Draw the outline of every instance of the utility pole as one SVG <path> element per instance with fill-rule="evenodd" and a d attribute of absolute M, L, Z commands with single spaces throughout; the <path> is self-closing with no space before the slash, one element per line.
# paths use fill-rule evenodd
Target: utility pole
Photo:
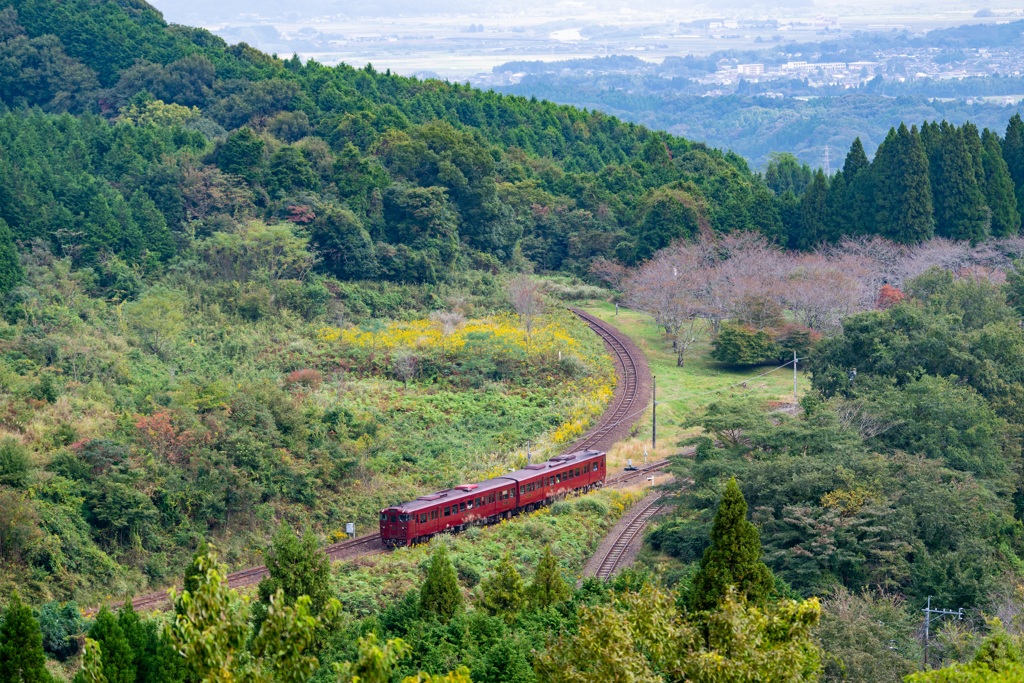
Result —
<path fill-rule="evenodd" d="M 924 665 L 924 669 L 927 670 L 929 665 L 929 650 L 930 628 L 930 623 L 933 614 L 939 616 L 956 616 L 959 620 L 963 620 L 963 607 L 956 611 L 943 609 L 935 609 L 931 608 L 931 595 L 927 600 L 927 604 L 926 608 L 922 610 L 926 615 L 925 626 L 925 640 L 923 653 Z"/>
<path fill-rule="evenodd" d="M 656 376 L 652 376 L 652 451 L 656 450 L 657 432 L 657 423 L 656 408 L 657 404 L 656 397 Z"/>
<path fill-rule="evenodd" d="M 528 440 L 527 445 L 527 465 L 531 464 L 531 456 L 532 458 L 531 449 L 531 441 Z"/>
<path fill-rule="evenodd" d="M 797 372 L 798 360 L 796 350 L 794 350 L 793 365 L 794 365 L 793 380 L 793 388 L 794 404 L 799 406 L 798 395 L 798 377 Z"/>
<path fill-rule="evenodd" d="M 829 176 L 831 175 L 830 162 L 830 148 L 827 143 L 825 147 L 824 162 L 824 170 L 826 175 Z"/>

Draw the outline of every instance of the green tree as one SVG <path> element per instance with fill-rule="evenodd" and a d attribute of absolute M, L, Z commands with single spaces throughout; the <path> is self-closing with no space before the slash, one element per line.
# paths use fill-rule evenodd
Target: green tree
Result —
<path fill-rule="evenodd" d="M 994 237 L 1005 237 L 1018 234 L 1021 223 L 1021 215 L 1015 192 L 1014 183 L 1002 152 L 998 135 L 986 128 L 982 133 L 984 178 L 986 200 L 991 213 L 991 221 L 990 234 Z"/>
<path fill-rule="evenodd" d="M 117 616 L 105 607 L 102 607 L 88 633 L 88 637 L 99 645 L 101 656 L 101 662 L 103 677 L 109 683 L 135 683 L 136 677 L 135 654 Z M 76 683 L 85 683 L 83 671 L 76 678 Z"/>
<path fill-rule="evenodd" d="M 329 207 L 320 211 L 310 227 L 310 241 L 322 261 L 324 269 L 339 279 L 370 279 L 380 272 L 373 242 L 357 216 L 347 209 L 336 207 Z"/>
<path fill-rule="evenodd" d="M 282 524 L 274 535 L 271 546 L 266 554 L 265 565 L 270 574 L 258 585 L 259 605 L 256 609 L 256 622 L 261 623 L 272 597 L 281 589 L 286 605 L 294 605 L 299 596 L 309 596 L 312 615 L 319 615 L 326 606 L 330 598 L 330 562 L 328 557 L 320 548 L 316 538 L 308 529 L 300 539 L 289 526 Z"/>
<path fill-rule="evenodd" d="M 830 219 L 828 208 L 829 184 L 824 172 L 820 169 L 814 175 L 811 183 L 806 189 L 800 199 L 800 229 L 795 235 L 791 233 L 789 237 L 789 247 L 796 249 L 808 250 L 815 248 L 828 239 L 830 231 L 829 227 Z"/>
<path fill-rule="evenodd" d="M 869 167 L 869 162 L 861 140 L 857 137 L 855 138 L 845 159 L 842 171 L 843 175 L 848 181 L 851 180 L 862 170 Z"/>
<path fill-rule="evenodd" d="M 165 626 L 166 635 L 189 669 L 190 676 L 206 683 L 232 683 L 237 680 L 253 683 L 303 683 L 311 677 L 319 665 L 317 658 L 309 654 L 317 632 L 335 619 L 341 606 L 335 599 L 319 618 L 310 614 L 310 599 L 304 595 L 288 606 L 281 589 L 271 598 L 266 617 L 246 649 L 246 642 L 250 633 L 247 604 L 236 592 L 228 587 L 226 567 L 218 564 L 212 549 L 207 555 L 197 558 L 198 582 L 194 592 L 171 593 L 176 613 L 173 621 Z"/>
<path fill-rule="evenodd" d="M 545 549 L 537 566 L 533 580 L 527 590 L 527 596 L 531 605 L 536 608 L 543 609 L 567 600 L 571 595 L 571 590 L 562 575 L 562 570 L 549 544 Z"/>
<path fill-rule="evenodd" d="M 1024 212 L 1024 122 L 1020 113 L 1016 113 L 1009 121 L 1002 144 L 1002 152 L 1015 187 L 1018 208 Z"/>
<path fill-rule="evenodd" d="M 264 141 L 260 138 L 249 128 L 245 127 L 233 132 L 217 150 L 214 156 L 216 164 L 223 172 L 241 177 L 251 182 L 258 182 L 262 177 L 262 172 L 264 165 Z"/>
<path fill-rule="evenodd" d="M 685 617 L 680 614 L 673 594 L 648 586 L 639 592 L 629 592 L 619 597 L 615 606 L 582 607 L 578 633 L 563 636 L 535 661 L 540 680 L 551 683 L 596 683 L 611 681 L 627 683 L 798 683 L 816 680 L 821 667 L 819 650 L 811 638 L 821 613 L 817 599 L 800 602 L 784 600 L 763 608 L 747 605 L 730 588 L 718 610 Z"/>
<path fill-rule="evenodd" d="M 912 244 L 931 238 L 935 230 L 935 220 L 928 162 L 922 142 L 916 128 L 909 129 L 902 123 L 897 130 L 892 130 L 880 147 L 872 164 L 875 192 L 877 230 L 885 237 L 899 243 Z"/>
<path fill-rule="evenodd" d="M 756 604 L 763 603 L 774 590 L 774 579 L 770 570 L 761 560 L 762 550 L 757 529 L 746 517 L 747 503 L 734 477 L 727 483 L 714 518 L 710 539 L 712 544 L 706 549 L 692 583 L 691 607 L 696 610 L 712 610 L 724 600 L 730 587 L 735 587 L 740 597 Z"/>
<path fill-rule="evenodd" d="M 482 596 L 481 605 L 489 614 L 502 616 L 507 620 L 511 621 L 524 605 L 526 598 L 524 581 L 512 561 L 510 555 L 506 554 L 498 564 L 493 574 L 483 581 L 481 585 Z"/>
<path fill-rule="evenodd" d="M 463 608 L 464 599 L 458 583 L 456 571 L 449 558 L 445 543 L 438 542 L 435 550 L 430 560 L 425 580 L 421 587 L 420 602 L 420 608 L 422 613 L 434 616 L 441 621 L 446 623 Z"/>
<path fill-rule="evenodd" d="M 642 202 L 638 210 L 638 216 L 635 229 L 637 243 L 636 261 L 648 260 L 655 252 L 666 247 L 675 240 L 693 237 L 705 221 L 704 208 L 694 195 L 684 190 L 661 188 L 651 192 Z"/>
<path fill-rule="evenodd" d="M 23 273 L 13 235 L 6 222 L 0 217 L 0 294 L 5 294 L 9 292 L 20 283 L 23 277 Z"/>
<path fill-rule="evenodd" d="M 950 239 L 977 242 L 984 239 L 988 233 L 989 214 L 982 189 L 978 184 L 973 161 L 963 135 L 953 126 L 943 122 L 939 130 L 938 144 L 930 170 L 935 216 L 936 234 Z"/>
<path fill-rule="evenodd" d="M 50 683 L 52 678 L 45 666 L 45 656 L 42 643 L 42 636 L 39 624 L 32 614 L 31 608 L 22 602 L 17 592 L 14 592 L 4 612 L 0 628 L 0 683 Z"/>

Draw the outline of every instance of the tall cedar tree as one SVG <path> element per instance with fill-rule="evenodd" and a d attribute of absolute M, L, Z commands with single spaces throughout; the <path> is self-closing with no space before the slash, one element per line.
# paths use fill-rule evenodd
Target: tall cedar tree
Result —
<path fill-rule="evenodd" d="M 874 234 L 876 230 L 876 211 L 874 191 L 874 176 L 859 138 L 856 138 L 845 160 L 842 174 L 846 185 L 846 198 L 841 215 L 833 214 L 840 222 L 842 234 L 854 235 L 863 234 Z"/>
<path fill-rule="evenodd" d="M 135 683 L 137 675 L 135 658 L 136 654 L 133 650 L 117 616 L 105 607 L 100 610 L 87 636 L 97 642 L 101 653 L 102 672 L 108 683 Z M 80 670 L 73 683 L 88 683 L 85 670 Z"/>
<path fill-rule="evenodd" d="M 258 590 L 262 610 L 257 610 L 257 621 L 261 621 L 265 608 L 269 606 L 271 598 L 279 588 L 284 592 L 285 604 L 294 605 L 297 598 L 303 595 L 311 597 L 310 612 L 315 616 L 320 614 L 330 598 L 330 563 L 327 555 L 321 551 L 316 537 L 308 531 L 300 539 L 290 527 L 282 525 L 274 536 L 264 562 L 270 575 L 259 583 Z"/>
<path fill-rule="evenodd" d="M 872 168 L 875 179 L 876 215 L 877 230 L 881 235 L 898 243 L 912 244 L 929 239 L 934 235 L 935 222 L 927 156 L 916 127 L 909 129 L 902 123 L 896 131 L 891 130 L 876 155 Z"/>
<path fill-rule="evenodd" d="M 548 545 L 537 567 L 533 581 L 528 589 L 528 597 L 532 606 L 539 608 L 545 608 L 567 600 L 571 595 L 571 591 L 564 579 L 557 559 Z"/>
<path fill-rule="evenodd" d="M 1024 212 L 1024 121 L 1018 112 L 1009 121 L 1002 144 L 1003 157 L 1007 164 L 1011 177 L 1014 182 L 1018 209 Z"/>
<path fill-rule="evenodd" d="M 983 192 L 977 181 L 977 176 L 973 161 L 963 134 L 950 124 L 943 122 L 940 127 L 938 144 L 930 171 L 933 193 L 937 235 L 955 240 L 970 240 L 973 244 L 987 237 L 988 223 L 988 213 Z"/>
<path fill-rule="evenodd" d="M 998 135 L 986 128 L 982 134 L 982 155 L 986 200 L 991 212 L 990 234 L 994 237 L 1005 237 L 1018 234 L 1021 223 L 1021 215 L 1015 192 L 1014 184 L 1007 165 L 1003 156 Z"/>
<path fill-rule="evenodd" d="M 421 613 L 433 615 L 445 624 L 463 608 L 464 599 L 458 583 L 456 571 L 449 558 L 446 546 L 442 543 L 438 543 L 437 548 L 434 552 L 429 565 L 426 578 L 421 587 L 420 604 Z"/>
<path fill-rule="evenodd" d="M 859 172 L 869 166 L 869 162 L 861 140 L 858 136 L 853 142 L 844 162 L 842 173 L 848 180 L 852 180 Z"/>
<path fill-rule="evenodd" d="M 22 602 L 16 591 L 3 613 L 0 625 L 0 683 L 51 683 L 52 678 L 45 666 L 45 656 L 42 645 L 42 636 L 38 621 L 34 618 L 30 607 Z"/>
<path fill-rule="evenodd" d="M 162 632 L 156 620 L 142 620 L 134 610 L 130 601 L 126 601 L 118 613 L 118 623 L 134 656 L 135 670 L 135 683 L 179 683 L 185 678 L 185 663 L 182 657 L 176 652 Z"/>
<path fill-rule="evenodd" d="M 510 556 L 506 554 L 497 566 L 494 573 L 481 583 L 482 594 L 481 605 L 489 614 L 503 616 L 506 620 L 510 620 L 521 610 L 525 603 L 525 586 L 521 576 L 512 561 Z"/>
<path fill-rule="evenodd" d="M 829 190 L 828 179 L 820 168 L 814 175 L 812 181 L 803 194 L 800 201 L 800 231 L 795 235 L 790 235 L 790 246 L 795 249 L 806 250 L 812 249 L 818 246 L 827 239 L 829 230 L 828 211 L 828 196 Z"/>
<path fill-rule="evenodd" d="M 0 294 L 5 294 L 10 291 L 21 282 L 23 274 L 13 236 L 6 222 L 0 217 Z"/>
<path fill-rule="evenodd" d="M 711 534 L 711 544 L 705 551 L 693 581 L 691 607 L 696 610 L 710 610 L 716 608 L 725 597 L 729 586 L 736 586 L 738 595 L 753 603 L 762 603 L 774 591 L 774 579 L 770 569 L 761 561 L 762 551 L 758 530 L 746 517 L 748 506 L 736 481 L 733 477 L 727 484 L 714 519 Z"/>

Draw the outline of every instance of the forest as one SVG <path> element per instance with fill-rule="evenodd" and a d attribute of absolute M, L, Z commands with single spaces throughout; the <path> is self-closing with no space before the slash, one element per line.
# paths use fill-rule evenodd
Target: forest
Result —
<path fill-rule="evenodd" d="M 0 682 L 353 681 L 880 681 L 1017 680 L 1021 659 L 1022 488 L 1020 460 L 1024 295 L 1019 232 L 1024 185 L 1024 125 L 1018 115 L 1001 131 L 931 122 L 892 129 L 872 160 L 855 140 L 840 172 L 829 176 L 781 153 L 758 175 L 739 156 L 593 112 L 446 83 L 266 55 L 199 30 L 170 24 L 142 0 L 16 0 L 2 3 L 0 93 Z M 609 404 L 616 376 L 601 343 L 564 304 L 613 299 L 649 316 L 679 367 L 699 356 L 723 374 L 798 357 L 811 389 L 786 413 L 774 397 L 728 392 L 687 415 L 672 470 L 694 484 L 650 535 L 639 567 L 607 583 L 581 579 L 582 564 L 636 496 L 607 490 L 452 539 L 331 568 L 318 546 L 342 538 L 348 521 L 365 531 L 385 504 L 502 471 L 573 442 Z M 974 610 L 971 624 L 943 629 L 930 664 L 949 668 L 921 672 L 917 611 L 929 595 L 949 608 Z M 167 586 L 180 586 L 164 616 L 86 608 Z M 271 575 L 244 595 L 226 585 L 226 571 L 263 562 Z"/>

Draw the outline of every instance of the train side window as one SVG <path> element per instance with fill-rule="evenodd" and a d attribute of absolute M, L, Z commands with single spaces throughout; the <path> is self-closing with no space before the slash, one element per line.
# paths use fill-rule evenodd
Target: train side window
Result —
<path fill-rule="evenodd" d="M 444 515 L 445 517 L 450 516 L 450 506 L 445 506 L 444 511 Z"/>
<path fill-rule="evenodd" d="M 462 509 L 473 509 L 474 503 L 475 502 L 471 499 L 466 503 L 462 503 L 461 505 Z"/>
<path fill-rule="evenodd" d="M 461 502 L 459 506 L 459 511 L 462 512 L 466 510 L 467 508 L 466 502 Z"/>
<path fill-rule="evenodd" d="M 526 493 L 526 487 L 524 486 L 520 486 L 520 492 L 519 490 L 520 495 L 522 495 Z"/>
<path fill-rule="evenodd" d="M 420 515 L 420 523 L 426 523 L 427 521 L 427 515 L 424 513 Z"/>

